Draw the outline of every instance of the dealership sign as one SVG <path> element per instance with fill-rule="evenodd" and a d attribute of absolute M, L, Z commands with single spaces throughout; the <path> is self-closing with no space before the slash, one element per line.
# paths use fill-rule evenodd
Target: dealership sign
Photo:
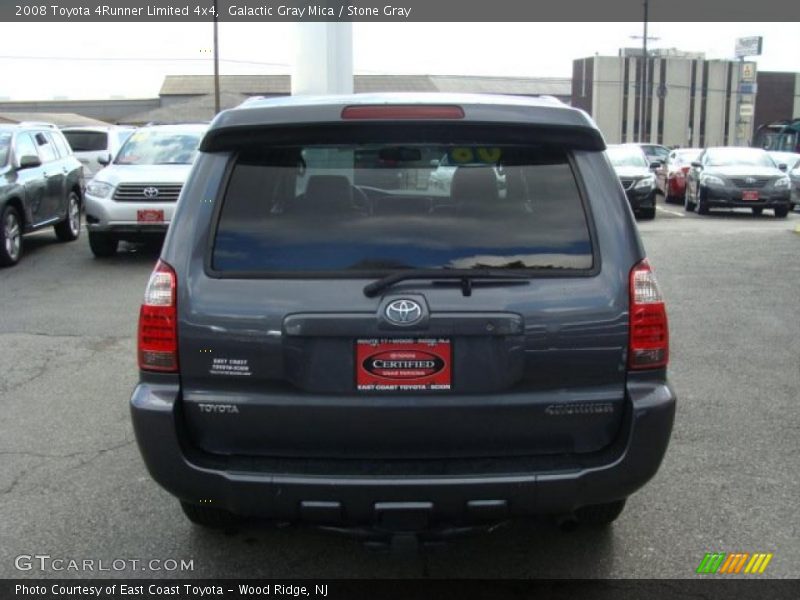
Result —
<path fill-rule="evenodd" d="M 760 36 L 753 36 L 749 37 L 737 38 L 735 46 L 735 56 L 739 58 L 747 56 L 754 56 L 761 55 L 762 51 L 762 44 L 763 38 Z"/>

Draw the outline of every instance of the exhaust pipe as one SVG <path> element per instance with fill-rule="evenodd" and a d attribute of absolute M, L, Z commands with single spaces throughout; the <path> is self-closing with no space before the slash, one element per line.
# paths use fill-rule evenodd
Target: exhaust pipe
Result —
<path fill-rule="evenodd" d="M 566 514 L 558 515 L 555 520 L 557 526 L 561 532 L 568 533 L 575 531 L 579 526 L 579 521 L 575 513 L 568 513 Z"/>

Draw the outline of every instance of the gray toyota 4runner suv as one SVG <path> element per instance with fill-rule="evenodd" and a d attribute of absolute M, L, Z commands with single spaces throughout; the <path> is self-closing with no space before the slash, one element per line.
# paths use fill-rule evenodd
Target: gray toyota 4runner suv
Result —
<path fill-rule="evenodd" d="M 604 139 L 587 114 L 552 100 L 489 96 L 412 95 L 260 98 L 218 115 L 203 139 L 141 307 L 138 338 L 139 381 L 130 401 L 139 448 L 154 479 L 179 499 L 188 518 L 202 525 L 225 526 L 247 515 L 396 535 L 443 532 L 544 513 L 597 526 L 614 521 L 629 496 L 655 475 L 668 444 L 677 400 L 667 381 L 668 332 L 664 301 L 643 249 L 628 201 L 606 156 Z M 444 156 L 457 167 L 449 190 L 428 188 L 433 163 Z"/>

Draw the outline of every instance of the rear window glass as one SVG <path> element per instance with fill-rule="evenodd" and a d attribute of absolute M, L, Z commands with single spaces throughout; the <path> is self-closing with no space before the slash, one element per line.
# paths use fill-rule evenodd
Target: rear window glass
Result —
<path fill-rule="evenodd" d="M 523 146 L 446 146 L 429 144 L 268 147 L 241 152 L 233 168 L 222 205 L 212 251 L 211 266 L 216 271 L 278 273 L 379 271 L 414 268 L 470 269 L 477 268 L 540 269 L 591 269 L 593 260 L 587 220 L 576 179 L 565 151 Z"/>
<path fill-rule="evenodd" d="M 103 132 L 85 131 L 64 131 L 63 133 L 74 152 L 95 151 L 102 151 L 107 149 L 108 144 L 107 133 Z"/>

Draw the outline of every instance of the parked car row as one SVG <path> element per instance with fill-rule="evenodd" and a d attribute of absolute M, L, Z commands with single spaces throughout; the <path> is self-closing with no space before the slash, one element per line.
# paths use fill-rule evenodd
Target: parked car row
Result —
<path fill-rule="evenodd" d="M 635 214 L 639 217 L 649 219 L 655 217 L 655 194 L 662 193 L 666 203 L 682 203 L 686 211 L 707 214 L 713 208 L 748 208 L 758 215 L 765 209 L 772 210 L 776 217 L 783 218 L 800 200 L 800 154 L 781 152 L 768 152 L 757 148 L 725 147 L 668 149 L 664 147 L 650 144 L 622 144 L 608 147 L 607 154 L 619 177 Z"/>
<path fill-rule="evenodd" d="M 0 266 L 14 265 L 21 259 L 23 249 L 22 235 L 53 226 L 60 241 L 72 241 L 80 237 L 81 215 L 85 212 L 90 248 L 97 258 L 115 254 L 120 240 L 137 241 L 165 233 L 171 219 L 177 200 L 207 125 L 148 126 L 138 129 L 123 127 L 72 127 L 61 130 L 45 122 L 0 126 Z"/>

